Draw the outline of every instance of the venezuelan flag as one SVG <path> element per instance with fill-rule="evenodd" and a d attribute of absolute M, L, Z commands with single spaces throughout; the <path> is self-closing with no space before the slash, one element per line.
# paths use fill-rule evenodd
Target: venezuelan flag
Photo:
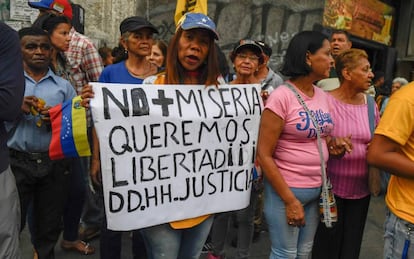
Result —
<path fill-rule="evenodd" d="M 81 97 L 77 96 L 71 100 L 67 101 L 52 108 L 49 111 L 52 129 L 52 136 L 49 148 L 49 157 L 53 160 L 71 157 L 91 156 L 90 147 L 88 142 L 87 131 L 86 112 L 85 108 L 80 105 Z"/>
<path fill-rule="evenodd" d="M 174 18 L 175 24 L 175 26 L 184 14 L 189 12 L 196 13 L 202 13 L 206 15 L 207 15 L 207 0 L 177 0 L 175 14 Z"/>

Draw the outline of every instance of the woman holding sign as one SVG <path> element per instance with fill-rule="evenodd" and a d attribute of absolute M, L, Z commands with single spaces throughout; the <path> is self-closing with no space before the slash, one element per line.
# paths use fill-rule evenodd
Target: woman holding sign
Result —
<path fill-rule="evenodd" d="M 315 86 L 314 82 L 328 77 L 333 60 L 330 54 L 330 47 L 328 39 L 321 33 L 314 31 L 304 31 L 295 35 L 292 39 L 287 50 L 284 64 L 281 73 L 291 79 L 272 92 L 267 101 L 262 115 L 258 143 L 258 160 L 265 176 L 265 215 L 268 223 L 271 242 L 271 253 L 270 258 L 309 258 L 312 248 L 313 240 L 319 221 L 318 203 L 321 191 L 322 179 L 321 175 L 322 163 L 326 163 L 329 157 L 327 145 L 333 125 L 327 96 L 323 91 Z M 339 154 L 350 150 L 351 143 L 349 139 L 342 139 L 344 145 L 337 146 L 331 141 L 330 146 L 334 147 L 331 154 Z M 318 138 L 322 143 L 320 153 L 318 148 Z"/>
<path fill-rule="evenodd" d="M 196 85 L 217 86 L 220 82 L 224 83 L 224 79 L 220 76 L 216 46 L 214 42 L 218 37 L 214 23 L 210 18 L 203 14 L 199 13 L 187 13 L 179 22 L 175 34 L 170 41 L 167 53 L 167 61 L 164 74 L 158 75 L 152 82 L 156 84 L 177 84 Z M 208 214 L 196 217 L 157 225 L 142 229 L 147 248 L 148 258 L 157 259 L 163 258 L 168 259 L 180 258 L 191 259 L 198 259 L 205 241 L 209 233 L 214 218 Z M 88 100 L 94 96 L 90 87 L 85 87 L 82 94 L 84 107 L 88 107 Z M 177 173 L 187 174 L 186 169 L 179 169 Z"/>
<path fill-rule="evenodd" d="M 158 76 L 155 80 L 155 84 L 202 84 L 207 86 L 219 84 L 218 80 L 220 75 L 217 59 L 217 52 L 214 40 L 218 38 L 214 22 L 208 17 L 200 13 L 186 13 L 179 22 L 175 33 L 170 42 L 167 53 L 167 60 L 165 74 Z M 150 258 L 156 259 L 165 258 L 172 259 L 177 258 L 198 259 L 205 241 L 209 233 L 213 221 L 213 217 L 209 215 L 205 215 L 199 217 L 158 225 L 146 228 L 142 230 L 145 238 L 148 253 L 150 253 Z"/>

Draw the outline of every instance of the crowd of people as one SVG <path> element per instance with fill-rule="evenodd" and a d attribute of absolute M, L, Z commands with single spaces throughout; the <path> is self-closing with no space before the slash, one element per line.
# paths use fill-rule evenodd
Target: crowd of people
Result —
<path fill-rule="evenodd" d="M 55 259 L 54 248 L 61 234 L 60 248 L 84 255 L 94 254 L 97 250 L 87 241 L 100 236 L 100 258 L 121 259 L 122 232 L 108 229 L 104 206 L 99 142 L 91 114 L 87 112 L 88 137 L 93 156 L 51 160 L 48 152 L 51 135 L 49 109 L 80 94 L 84 108 L 89 109 L 94 93 L 90 82 L 163 85 L 168 84 L 213 86 L 251 84 L 260 85 L 263 104 L 254 164 L 247 165 L 254 173 L 247 208 L 188 218 L 131 231 L 132 253 L 134 258 L 169 259 L 176 258 L 197 259 L 208 242 L 207 259 L 226 258 L 225 242 L 231 220 L 237 226 L 235 258 L 249 258 L 254 235 L 264 228 L 268 231 L 271 243 L 269 258 L 359 258 L 371 194 L 371 167 L 381 168 L 382 191 L 386 193 L 387 215 L 385 225 L 384 258 L 409 258 L 414 252 L 412 247 L 414 223 L 414 198 L 411 191 L 414 187 L 414 119 L 413 84 L 400 77 L 387 81 L 381 71 L 373 72 L 366 52 L 353 47 L 346 31 L 333 31 L 330 37 L 315 31 L 303 31 L 296 34 L 289 43 L 280 73 L 267 66 L 273 50 L 266 42 L 256 39 L 239 39 L 228 56 L 235 73 L 230 73 L 226 58 L 217 43 L 219 39 L 215 23 L 204 13 L 187 13 L 177 22 L 175 32 L 168 43 L 156 37 L 158 30 L 148 19 L 138 16 L 127 17 L 120 24 L 120 43 L 116 48 L 103 47 L 96 49 L 89 38 L 77 32 L 71 25 L 72 9 L 68 0 L 28 1 L 28 5 L 41 11 L 33 25 L 16 32 L 0 21 L 0 107 L 0 185 L 0 258 L 20 258 L 19 234 L 28 223 L 34 258 Z M 321 222 L 320 207 L 321 192 L 325 174 L 329 177 L 336 203 L 337 217 L 332 227 Z"/>

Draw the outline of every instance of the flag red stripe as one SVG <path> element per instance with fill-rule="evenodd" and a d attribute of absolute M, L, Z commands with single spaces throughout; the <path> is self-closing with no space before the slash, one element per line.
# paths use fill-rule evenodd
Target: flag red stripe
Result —
<path fill-rule="evenodd" d="M 49 157 L 52 159 L 60 159 L 64 157 L 64 154 L 62 149 L 61 140 L 62 114 L 60 111 L 62 108 L 62 104 L 59 104 L 49 110 L 50 117 L 51 121 L 52 131 L 52 135 L 51 142 L 49 148 Z"/>

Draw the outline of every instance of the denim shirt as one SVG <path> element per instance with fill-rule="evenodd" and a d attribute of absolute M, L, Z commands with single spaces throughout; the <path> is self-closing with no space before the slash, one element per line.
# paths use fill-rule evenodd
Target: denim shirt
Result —
<path fill-rule="evenodd" d="M 7 144 L 9 148 L 24 152 L 48 152 L 51 134 L 50 124 L 43 123 L 40 127 L 35 123 L 41 118 L 30 114 L 28 115 L 24 115 L 18 120 L 12 123 L 6 125 L 9 132 L 16 126 L 14 134 L 9 139 Z M 71 99 L 75 97 L 76 95 L 74 88 L 67 80 L 57 76 L 49 69 L 46 75 L 42 79 L 37 82 L 30 77 L 26 72 L 25 75 L 25 87 L 26 85 L 24 96 L 35 96 L 44 100 L 45 100 L 45 106 L 49 106 L 52 107 Z"/>

